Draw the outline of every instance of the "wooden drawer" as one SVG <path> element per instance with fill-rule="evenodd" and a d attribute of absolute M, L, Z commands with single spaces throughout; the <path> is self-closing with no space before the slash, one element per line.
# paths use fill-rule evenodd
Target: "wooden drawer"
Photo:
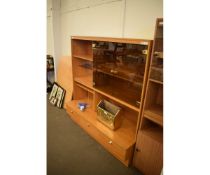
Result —
<path fill-rule="evenodd" d="M 71 106 L 67 106 L 67 112 L 70 116 L 73 121 L 75 122 L 81 127 L 91 136 L 104 147 L 110 152 L 114 155 L 119 159 L 122 161 L 124 161 L 128 159 L 128 152 L 131 150 L 129 149 L 127 150 L 122 148 L 116 143 L 111 139 L 109 138 L 101 132 L 99 130 L 86 120 L 85 121 L 84 117 L 77 113 Z"/>
<path fill-rule="evenodd" d="M 83 119 L 81 120 L 80 121 L 80 126 L 89 134 L 98 142 L 118 158 L 122 160 L 125 160 L 126 158 L 126 150 L 123 149 L 117 144 L 112 140 L 99 131 L 99 130 L 87 121 Z"/>

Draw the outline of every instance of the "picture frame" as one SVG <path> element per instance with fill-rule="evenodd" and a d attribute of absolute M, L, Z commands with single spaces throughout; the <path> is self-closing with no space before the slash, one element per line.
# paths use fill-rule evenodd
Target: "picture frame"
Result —
<path fill-rule="evenodd" d="M 54 69 L 54 60 L 52 56 L 48 55 L 47 56 L 47 68 L 48 70 L 53 69 Z"/>
<path fill-rule="evenodd" d="M 55 106 L 57 101 L 58 100 L 54 97 L 52 97 L 50 101 L 51 104 Z"/>
<path fill-rule="evenodd" d="M 57 91 L 58 87 L 58 84 L 57 83 L 53 83 L 52 90 L 49 97 L 49 100 L 51 100 L 51 98 L 56 96 Z"/>
<path fill-rule="evenodd" d="M 50 94 L 49 99 L 51 104 L 58 107 L 58 108 L 62 108 L 63 106 L 64 99 L 65 97 L 65 93 L 66 93 L 65 89 L 61 87 L 58 83 L 54 82 L 53 85 L 52 90 Z"/>
<path fill-rule="evenodd" d="M 63 89 L 60 87 L 58 87 L 56 97 L 57 101 L 58 99 L 57 106 L 58 107 L 60 108 L 62 104 L 63 96 Z"/>

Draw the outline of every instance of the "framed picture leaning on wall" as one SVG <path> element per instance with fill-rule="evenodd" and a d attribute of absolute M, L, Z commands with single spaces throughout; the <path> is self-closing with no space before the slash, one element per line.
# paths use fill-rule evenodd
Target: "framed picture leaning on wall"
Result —
<path fill-rule="evenodd" d="M 49 99 L 51 104 L 56 106 L 60 108 L 62 108 L 65 95 L 65 91 L 66 93 L 65 89 L 64 89 L 59 85 L 56 83 L 54 83 L 53 86 L 52 90 L 50 94 Z"/>

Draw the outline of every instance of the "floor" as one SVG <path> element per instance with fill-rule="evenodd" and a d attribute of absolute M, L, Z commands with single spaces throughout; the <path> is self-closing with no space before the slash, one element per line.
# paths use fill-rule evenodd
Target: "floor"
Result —
<path fill-rule="evenodd" d="M 108 152 L 76 124 L 70 119 L 64 109 L 60 109 L 51 105 L 48 101 L 47 103 L 47 175 L 110 175 L 142 175 L 134 168 L 128 168 L 125 166 Z"/>

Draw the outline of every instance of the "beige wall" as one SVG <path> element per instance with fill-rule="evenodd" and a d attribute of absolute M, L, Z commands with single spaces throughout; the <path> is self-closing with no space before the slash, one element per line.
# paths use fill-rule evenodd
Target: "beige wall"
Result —
<path fill-rule="evenodd" d="M 146 39 L 153 39 L 155 26 L 156 18 L 159 17 L 163 17 L 163 0 L 128 0 L 126 1 L 126 5 L 125 32 L 125 37 L 139 38 Z"/>
<path fill-rule="evenodd" d="M 105 0 L 108 3 L 102 3 L 101 0 L 84 1 L 66 0 L 61 0 L 61 43 L 62 47 L 61 51 L 62 55 L 70 55 L 70 36 L 74 35 L 97 36 L 120 37 L 149 39 L 153 39 L 155 23 L 156 17 L 163 17 L 163 0 L 119 0 L 115 1 Z"/>
<path fill-rule="evenodd" d="M 61 17 L 61 32 L 62 34 L 61 38 L 62 42 L 62 54 L 65 55 L 69 55 L 70 53 L 70 36 L 74 35 L 95 36 L 106 36 L 121 37 L 123 24 L 122 25 L 123 11 L 123 5 L 122 1 L 117 1 L 115 2 L 101 5 L 97 6 L 93 6 L 89 8 L 85 8 L 80 10 L 76 10 L 71 12 L 62 12 Z M 61 8 L 62 10 L 62 5 Z"/>
<path fill-rule="evenodd" d="M 47 53 L 45 54 L 53 55 L 54 51 L 53 52 L 54 48 L 53 43 L 54 45 L 53 37 L 53 33 L 52 18 L 52 5 L 51 0 L 48 0 L 47 3 Z"/>

